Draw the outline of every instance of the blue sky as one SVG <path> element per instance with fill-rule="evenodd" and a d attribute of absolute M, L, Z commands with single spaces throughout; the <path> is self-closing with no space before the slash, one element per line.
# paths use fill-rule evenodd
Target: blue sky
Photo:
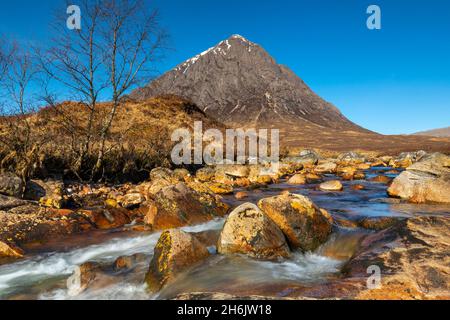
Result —
<path fill-rule="evenodd" d="M 226 0 L 155 0 L 149 2 L 160 10 L 162 23 L 171 35 L 170 46 L 174 49 L 167 52 L 166 58 L 158 67 L 162 73 L 233 34 L 240 34 L 262 45 L 279 63 L 287 65 L 296 73 L 318 94 L 335 105 L 351 120 L 369 129 L 386 134 L 409 133 L 434 128 L 450 126 L 450 0 L 303 0 Z M 13 2 L 2 1 L 0 5 L 0 33 L 25 41 L 45 42 L 49 36 L 47 27 L 53 12 L 63 4 L 62 0 L 37 1 L 33 0 L 17 0 Z M 366 26 L 366 8 L 372 4 L 380 5 L 382 12 L 382 31 L 369 31 Z"/>

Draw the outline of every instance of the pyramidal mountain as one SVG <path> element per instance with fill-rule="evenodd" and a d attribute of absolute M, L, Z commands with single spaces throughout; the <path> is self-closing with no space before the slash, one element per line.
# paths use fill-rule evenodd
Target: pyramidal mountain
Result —
<path fill-rule="evenodd" d="M 173 94 L 190 100 L 196 104 L 209 116 L 231 127 L 279 128 L 283 130 L 300 129 L 305 126 L 323 130 L 325 128 L 361 132 L 369 132 L 350 121 L 334 106 L 320 98 L 295 74 L 287 67 L 279 64 L 260 46 L 239 35 L 233 35 L 229 39 L 222 41 L 215 46 L 179 65 L 148 85 L 133 92 L 130 96 L 135 99 L 146 99 L 150 97 L 165 94 Z"/>

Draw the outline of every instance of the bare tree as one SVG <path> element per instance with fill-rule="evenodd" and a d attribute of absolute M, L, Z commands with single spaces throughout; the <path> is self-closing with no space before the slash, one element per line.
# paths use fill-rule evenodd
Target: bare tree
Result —
<path fill-rule="evenodd" d="M 101 2 L 84 0 L 80 3 L 82 15 L 82 30 L 71 30 L 66 27 L 66 16 L 60 14 L 56 16 L 52 31 L 57 35 L 52 41 L 53 46 L 44 52 L 37 48 L 37 55 L 40 59 L 41 65 L 47 76 L 48 81 L 57 83 L 64 88 L 61 92 L 46 92 L 45 97 L 46 102 L 58 116 L 58 120 L 63 119 L 66 134 L 72 137 L 71 148 L 73 162 L 69 164 L 71 171 L 81 179 L 80 175 L 85 161 L 90 152 L 96 134 L 94 124 L 101 92 L 107 87 L 104 68 L 102 61 L 102 48 L 98 39 L 99 35 L 98 28 L 101 11 Z M 84 123 L 73 118 L 71 108 L 66 108 L 61 104 L 61 100 L 69 100 L 78 102 L 80 107 L 86 109 L 87 118 Z"/>
<path fill-rule="evenodd" d="M 39 71 L 36 62 L 30 52 L 19 47 L 15 42 L 3 45 L 0 55 L 0 70 L 2 73 L 0 80 L 0 92 L 1 110 L 0 143 L 5 153 L 1 163 L 1 169 L 17 170 L 24 182 L 32 175 L 33 168 L 37 166 L 39 152 L 44 142 L 34 130 L 32 123 L 33 121 L 33 113 L 37 108 L 38 102 L 32 91 L 33 82 L 37 79 Z"/>
<path fill-rule="evenodd" d="M 103 48 L 105 49 L 104 62 L 108 76 L 112 105 L 103 122 L 100 134 L 100 144 L 96 164 L 93 171 L 93 177 L 102 169 L 104 157 L 106 152 L 106 141 L 118 108 L 121 106 L 124 96 L 133 88 L 148 81 L 154 71 L 153 63 L 158 59 L 166 39 L 166 35 L 159 25 L 158 18 L 158 10 L 148 10 L 144 0 L 107 0 L 102 2 L 102 17 L 103 21 L 101 31 Z"/>

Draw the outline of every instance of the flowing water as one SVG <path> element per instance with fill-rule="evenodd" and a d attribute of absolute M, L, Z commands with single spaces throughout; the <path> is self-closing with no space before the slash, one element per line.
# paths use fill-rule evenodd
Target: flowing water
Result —
<path fill-rule="evenodd" d="M 50 244 L 46 247 L 30 253 L 27 259 L 12 264 L 0 266 L 0 299 L 164 299 L 173 297 L 180 293 L 195 292 L 218 292 L 247 295 L 252 294 L 284 296 L 296 288 L 320 285 L 339 275 L 340 268 L 355 252 L 361 239 L 368 231 L 340 228 L 336 227 L 328 242 L 313 253 L 294 253 L 290 259 L 276 262 L 258 261 L 241 256 L 222 256 L 214 254 L 215 248 L 209 248 L 213 255 L 203 263 L 182 274 L 173 282 L 156 295 L 149 294 L 143 282 L 148 266 L 153 254 L 153 249 L 159 239 L 160 233 L 139 233 L 113 232 L 78 236 L 58 244 Z M 344 182 L 345 192 L 318 192 L 316 184 L 301 186 L 292 186 L 282 183 L 259 191 L 251 192 L 250 197 L 244 201 L 237 201 L 232 196 L 225 198 L 233 207 L 247 201 L 255 202 L 262 198 L 276 195 L 285 190 L 309 196 L 319 206 L 329 211 L 333 216 L 352 220 L 364 217 L 394 216 L 405 217 L 420 214 L 449 214 L 450 210 L 449 206 L 430 205 L 412 205 L 386 198 L 386 185 L 362 181 Z M 88 262 L 95 262 L 105 265 L 111 265 L 119 256 L 129 256 L 140 253 L 142 257 L 131 272 L 119 273 L 112 271 L 93 284 L 88 290 L 77 296 L 70 295 L 66 284 L 68 279 L 78 265 Z M 220 219 L 201 225 L 182 228 L 186 232 L 218 231 L 222 228 L 224 220 Z M 369 178 L 387 170 L 385 168 L 374 168 L 367 172 Z M 351 184 L 361 184 L 365 186 L 365 190 L 358 191 L 351 189 Z M 336 178 L 330 175 L 329 179 Z"/>

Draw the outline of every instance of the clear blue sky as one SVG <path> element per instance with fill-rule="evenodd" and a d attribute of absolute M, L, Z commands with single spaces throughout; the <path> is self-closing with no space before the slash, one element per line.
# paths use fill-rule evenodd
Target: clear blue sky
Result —
<path fill-rule="evenodd" d="M 240 34 L 262 45 L 278 62 L 289 66 L 317 93 L 334 104 L 353 121 L 369 129 L 387 134 L 408 133 L 434 128 L 450 126 L 450 1 L 446 0 L 302 0 L 155 0 L 150 2 L 161 11 L 162 23 L 170 33 L 172 50 L 158 69 L 163 72 L 235 33 Z M 32 0 L 0 1 L 0 32 L 27 41 L 45 41 L 48 37 L 48 26 L 52 11 L 65 2 L 61 0 L 36 1 Z M 382 12 L 382 31 L 371 31 L 366 28 L 366 9 L 371 4 L 380 5 Z"/>

